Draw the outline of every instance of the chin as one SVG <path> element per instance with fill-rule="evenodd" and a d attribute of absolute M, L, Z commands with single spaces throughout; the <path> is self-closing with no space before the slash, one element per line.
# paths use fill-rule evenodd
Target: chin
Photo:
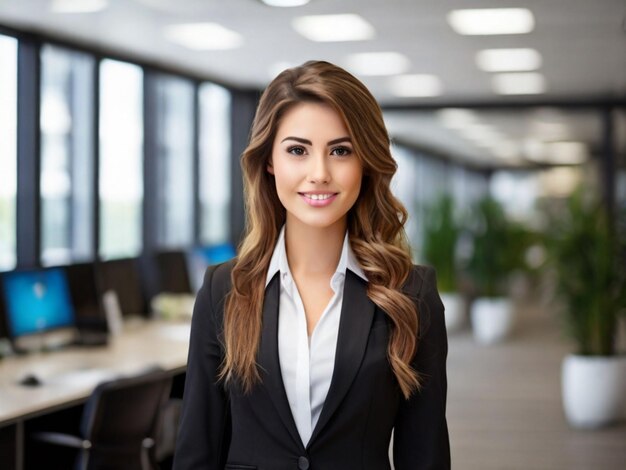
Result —
<path fill-rule="evenodd" d="M 324 215 L 312 216 L 308 214 L 299 215 L 299 214 L 292 213 L 291 216 L 299 223 L 306 226 L 313 228 L 319 229 L 324 228 L 328 228 L 340 222 L 345 215 L 340 216 Z"/>

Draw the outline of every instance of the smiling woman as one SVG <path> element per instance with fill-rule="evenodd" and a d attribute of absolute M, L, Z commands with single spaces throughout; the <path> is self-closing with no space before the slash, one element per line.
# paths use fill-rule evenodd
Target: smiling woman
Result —
<path fill-rule="evenodd" d="M 446 415 L 446 370 L 447 342 L 443 311 L 433 268 L 413 265 L 404 227 L 408 212 L 392 194 L 389 185 L 397 166 L 390 153 L 390 142 L 378 104 L 364 85 L 348 72 L 327 62 L 312 61 L 280 73 L 266 89 L 258 106 L 249 143 L 241 158 L 247 214 L 246 233 L 234 260 L 209 267 L 195 305 L 183 408 L 174 468 L 243 469 L 391 469 L 387 450 L 394 430 L 394 468 L 450 468 L 450 452 Z"/>

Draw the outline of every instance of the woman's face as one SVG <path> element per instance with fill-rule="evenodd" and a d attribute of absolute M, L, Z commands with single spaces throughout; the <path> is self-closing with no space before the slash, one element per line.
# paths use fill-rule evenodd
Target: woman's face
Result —
<path fill-rule="evenodd" d="M 310 227 L 320 228 L 329 227 L 337 223 L 345 224 L 348 212 L 357 199 L 360 190 L 363 170 L 362 165 L 353 148 L 347 128 L 338 113 L 328 104 L 305 102 L 290 107 L 281 119 L 273 145 L 271 158 L 266 170 L 275 176 L 277 194 L 287 213 L 287 221 L 293 218 L 293 223 L 301 223 Z"/>

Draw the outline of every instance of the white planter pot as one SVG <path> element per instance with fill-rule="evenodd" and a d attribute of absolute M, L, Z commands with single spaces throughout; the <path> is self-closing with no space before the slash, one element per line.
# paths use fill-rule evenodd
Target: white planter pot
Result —
<path fill-rule="evenodd" d="M 512 330 L 514 325 L 514 311 L 513 304 L 510 299 L 503 297 L 492 298 L 482 297 L 474 300 L 471 307 L 470 314 L 471 321 L 474 337 L 479 343 L 486 344 L 491 344 L 500 342 L 507 338 Z"/>
<path fill-rule="evenodd" d="M 571 354 L 564 359 L 562 365 L 562 394 L 564 410 L 567 420 L 572 427 L 579 428 L 597 428 L 611 423 L 626 418 L 626 355 L 614 356 L 583 356 Z"/>
<path fill-rule="evenodd" d="M 461 330 L 466 323 L 465 314 L 463 307 L 462 297 L 458 293 L 450 292 L 442 292 L 440 296 L 445 308 L 445 323 L 447 332 L 449 333 Z"/>

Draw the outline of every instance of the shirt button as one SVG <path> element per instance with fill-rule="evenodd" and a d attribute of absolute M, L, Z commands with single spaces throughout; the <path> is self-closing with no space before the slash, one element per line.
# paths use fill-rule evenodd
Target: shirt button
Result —
<path fill-rule="evenodd" d="M 298 469 L 301 470 L 308 470 L 309 468 L 309 461 L 306 457 L 302 456 L 300 456 L 298 460 Z"/>

